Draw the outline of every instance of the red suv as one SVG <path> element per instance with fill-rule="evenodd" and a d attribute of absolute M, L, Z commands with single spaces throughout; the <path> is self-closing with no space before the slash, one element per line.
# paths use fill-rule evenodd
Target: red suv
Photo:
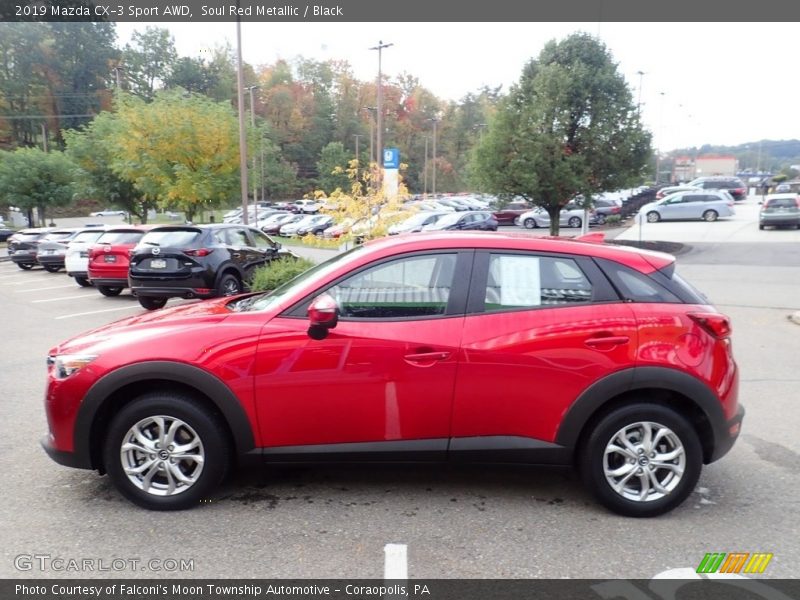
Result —
<path fill-rule="evenodd" d="M 60 464 L 106 472 L 123 495 L 143 507 L 162 510 L 194 507 L 213 492 L 231 466 L 246 463 L 295 463 L 329 461 L 472 461 L 578 465 L 586 483 L 603 505 L 628 516 L 655 516 L 678 506 L 693 490 L 703 465 L 721 458 L 736 441 L 744 411 L 737 401 L 738 375 L 731 348 L 729 321 L 675 273 L 673 256 L 599 243 L 524 236 L 452 232 L 383 238 L 336 256 L 270 293 L 215 299 L 124 319 L 61 344 L 50 351 L 46 403 L 50 434 L 42 441 L 47 453 Z"/>
<path fill-rule="evenodd" d="M 128 274 L 130 263 L 130 253 L 144 235 L 153 226 L 136 226 L 132 225 L 113 228 L 107 231 L 98 239 L 97 243 L 88 249 L 88 278 L 101 294 L 108 296 L 117 296 L 129 285 Z"/>

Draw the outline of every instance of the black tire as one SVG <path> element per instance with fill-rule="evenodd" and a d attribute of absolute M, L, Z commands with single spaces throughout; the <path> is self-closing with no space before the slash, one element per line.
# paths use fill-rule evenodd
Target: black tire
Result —
<path fill-rule="evenodd" d="M 148 310 L 155 310 L 163 308 L 166 304 L 168 300 L 167 298 L 141 296 L 137 296 L 138 301 L 142 307 Z"/>
<path fill-rule="evenodd" d="M 718 213 L 716 211 L 712 210 L 706 210 L 703 214 L 702 216 L 703 220 L 708 222 L 712 222 L 716 221 L 718 217 Z"/>
<path fill-rule="evenodd" d="M 50 265 L 44 264 L 42 265 L 45 270 L 46 271 L 50 273 L 54 273 L 58 272 L 61 268 L 61 266 L 57 265 Z"/>
<path fill-rule="evenodd" d="M 591 429 L 583 442 L 579 456 L 579 465 L 584 483 L 602 504 L 614 512 L 631 517 L 654 517 L 672 510 L 683 502 L 694 489 L 701 471 L 703 461 L 702 448 L 696 431 L 686 419 L 671 409 L 660 405 L 638 403 L 618 408 L 601 418 Z M 668 433 L 661 438 L 661 443 L 648 454 L 643 429 L 638 428 L 646 423 L 657 426 Z M 675 458 L 679 465 L 665 459 L 658 464 L 670 463 L 670 468 L 660 468 L 649 462 L 660 453 L 665 456 L 678 448 L 683 448 L 682 458 Z M 623 435 L 635 452 L 605 452 L 618 435 Z M 629 469 L 616 474 L 622 479 L 620 491 L 616 491 L 606 476 L 605 465 L 607 460 L 612 477 L 615 471 Z M 651 487 L 653 478 L 659 481 L 666 493 Z M 649 500 L 631 499 L 636 493 L 651 495 Z M 675 472 L 679 467 L 683 471 L 676 481 Z"/>
<path fill-rule="evenodd" d="M 182 510 L 197 506 L 211 494 L 224 478 L 230 463 L 230 447 L 226 433 L 220 418 L 187 397 L 167 392 L 153 392 L 141 396 L 125 406 L 113 417 L 103 447 L 103 460 L 106 471 L 120 493 L 135 504 L 151 510 Z M 152 474 L 149 483 L 132 474 L 132 479 L 125 471 L 125 463 L 131 467 L 141 467 L 149 461 L 155 461 L 154 469 L 144 469 L 140 474 Z M 158 445 L 159 430 L 167 435 L 174 424 L 175 429 L 173 435 L 182 444 L 171 444 L 172 450 Z M 196 442 L 197 446 L 179 454 L 171 454 L 179 445 L 189 446 Z M 122 448 L 127 443 L 138 446 L 143 450 L 130 449 L 124 452 Z M 189 482 L 183 483 L 173 476 L 172 472 L 178 472 Z M 202 464 L 192 457 L 203 456 Z M 152 441 L 152 444 L 141 442 L 142 438 Z M 140 437 L 132 436 L 135 427 Z M 174 487 L 170 488 L 170 478 Z"/>
<path fill-rule="evenodd" d="M 92 285 L 88 278 L 79 276 L 74 278 L 77 284 L 81 287 L 89 287 Z"/>
<path fill-rule="evenodd" d="M 100 293 L 105 296 L 110 297 L 114 297 L 120 295 L 124 288 L 122 287 L 99 285 L 98 284 L 97 288 Z"/>
<path fill-rule="evenodd" d="M 240 294 L 243 292 L 243 287 L 241 282 L 237 276 L 230 273 L 225 273 L 220 278 L 217 284 L 216 291 L 216 295 L 220 297 L 227 296 L 232 296 Z"/>
<path fill-rule="evenodd" d="M 30 270 L 32 269 L 34 265 L 30 263 L 17 263 L 17 265 L 20 269 L 25 270 Z"/>
<path fill-rule="evenodd" d="M 568 226 L 574 228 L 580 228 L 582 224 L 582 219 L 574 216 L 574 217 L 569 218 L 568 222 Z"/>
<path fill-rule="evenodd" d="M 647 221 L 652 223 L 659 222 L 661 219 L 661 214 L 655 211 L 650 211 L 652 212 L 647 213 L 646 218 Z"/>
<path fill-rule="evenodd" d="M 606 218 L 604 214 L 600 213 L 599 212 L 596 216 L 596 221 L 598 225 L 604 225 L 606 222 Z"/>
<path fill-rule="evenodd" d="M 526 229 L 533 229 L 538 227 L 538 225 L 535 220 L 536 219 L 530 218 L 526 218 L 523 224 Z"/>
<path fill-rule="evenodd" d="M 759 224 L 759 230 L 763 230 L 765 229 L 765 225 L 761 224 Z M 796 225 L 795 227 L 797 227 Z"/>

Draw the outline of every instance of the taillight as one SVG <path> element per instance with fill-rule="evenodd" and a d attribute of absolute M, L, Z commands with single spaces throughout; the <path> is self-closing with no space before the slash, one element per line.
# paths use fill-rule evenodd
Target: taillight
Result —
<path fill-rule="evenodd" d="M 795 200 L 798 208 L 800 208 L 800 197 L 796 197 Z"/>
<path fill-rule="evenodd" d="M 621 212 L 621 211 L 620 207 L 616 206 L 614 207 L 612 207 L 611 212 L 613 214 L 617 214 Z"/>
<path fill-rule="evenodd" d="M 716 313 L 689 313 L 688 316 L 705 330 L 718 339 L 724 339 L 730 336 L 732 329 L 729 318 L 724 315 Z"/>
<path fill-rule="evenodd" d="M 188 249 L 183 251 L 184 254 L 188 256 L 199 257 L 203 257 L 207 256 L 211 254 L 212 250 L 204 248 L 198 249 Z"/>

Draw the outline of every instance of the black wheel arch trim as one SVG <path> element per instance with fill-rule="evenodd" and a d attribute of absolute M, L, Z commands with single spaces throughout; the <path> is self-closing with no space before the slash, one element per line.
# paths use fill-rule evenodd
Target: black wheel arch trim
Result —
<path fill-rule="evenodd" d="M 74 444 L 75 464 L 89 469 L 98 468 L 92 446 L 93 426 L 105 403 L 113 394 L 127 385 L 148 380 L 167 381 L 188 386 L 209 398 L 216 408 L 221 413 L 230 429 L 235 452 L 240 456 L 252 451 L 255 447 L 254 435 L 248 418 L 237 397 L 227 385 L 215 376 L 206 371 L 188 364 L 168 361 L 148 361 L 124 366 L 105 375 L 90 388 L 80 405 L 74 427 Z"/>
<path fill-rule="evenodd" d="M 651 388 L 672 391 L 683 395 L 696 405 L 705 415 L 711 427 L 714 439 L 711 440 L 713 460 L 718 458 L 717 448 L 729 437 L 726 430 L 727 425 L 720 402 L 713 390 L 700 380 L 684 372 L 664 367 L 633 367 L 609 375 L 591 385 L 574 401 L 563 418 L 556 436 L 556 444 L 575 449 L 580 442 L 580 434 L 593 415 L 610 401 L 621 394 Z"/>

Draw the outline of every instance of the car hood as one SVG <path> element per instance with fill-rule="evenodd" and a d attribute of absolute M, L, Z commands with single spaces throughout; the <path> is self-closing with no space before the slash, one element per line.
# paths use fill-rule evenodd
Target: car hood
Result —
<path fill-rule="evenodd" d="M 232 298 L 226 297 L 197 302 L 155 311 L 148 311 L 107 324 L 74 337 L 52 348 L 48 354 L 62 354 L 83 352 L 100 354 L 105 350 L 134 341 L 139 342 L 151 338 L 154 344 L 177 331 L 189 328 L 195 329 L 203 325 L 214 325 L 228 318 L 233 313 L 225 306 Z"/>

